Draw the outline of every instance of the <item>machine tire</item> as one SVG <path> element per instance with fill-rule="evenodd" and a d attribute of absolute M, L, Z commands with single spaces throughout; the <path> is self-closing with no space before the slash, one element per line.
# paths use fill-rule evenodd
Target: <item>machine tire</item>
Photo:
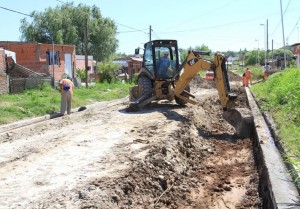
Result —
<path fill-rule="evenodd" d="M 152 83 L 150 79 L 146 76 L 141 76 L 140 78 L 139 76 L 138 83 L 138 88 L 139 96 L 145 95 L 152 94 L 153 90 Z"/>
<path fill-rule="evenodd" d="M 175 100 L 178 105 L 183 105 L 187 104 L 187 102 L 183 100 L 176 96 L 175 95 Z M 185 91 L 190 92 L 190 86 L 188 85 L 185 89 Z M 184 95 L 184 92 L 181 94 Z M 187 96 L 188 98 L 190 97 L 188 96 Z"/>

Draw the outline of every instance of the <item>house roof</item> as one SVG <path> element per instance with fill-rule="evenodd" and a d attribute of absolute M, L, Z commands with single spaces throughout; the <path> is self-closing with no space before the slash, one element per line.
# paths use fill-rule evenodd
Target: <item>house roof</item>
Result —
<path fill-rule="evenodd" d="M 300 43 L 296 43 L 292 45 L 290 46 L 292 47 L 300 45 Z"/>
<path fill-rule="evenodd" d="M 54 44 L 50 43 L 46 43 L 30 42 L 14 41 L 0 41 L 0 43 L 7 43 L 15 45 L 20 45 L 25 44 L 23 45 L 30 44 L 44 45 L 48 45 L 52 46 Z M 58 44 L 54 43 L 55 46 L 66 46 L 70 47 L 70 46 L 75 48 L 75 45 L 70 45 Z"/>
<path fill-rule="evenodd" d="M 143 60 L 143 58 L 138 57 L 140 58 L 136 57 L 131 57 L 131 60 L 136 61 L 142 62 Z"/>
<path fill-rule="evenodd" d="M 128 67 L 128 62 L 124 60 L 115 60 L 112 62 L 120 65 L 124 67 Z"/>

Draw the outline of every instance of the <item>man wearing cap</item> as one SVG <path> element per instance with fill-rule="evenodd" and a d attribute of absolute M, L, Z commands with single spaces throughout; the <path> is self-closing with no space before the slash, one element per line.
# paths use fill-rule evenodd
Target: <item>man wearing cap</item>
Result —
<path fill-rule="evenodd" d="M 169 53 L 170 52 L 166 51 L 164 52 L 164 56 L 160 58 L 160 61 L 158 67 L 158 77 L 162 78 L 167 77 L 168 77 L 168 68 L 170 65 L 170 61 L 168 55 L 169 57 Z"/>

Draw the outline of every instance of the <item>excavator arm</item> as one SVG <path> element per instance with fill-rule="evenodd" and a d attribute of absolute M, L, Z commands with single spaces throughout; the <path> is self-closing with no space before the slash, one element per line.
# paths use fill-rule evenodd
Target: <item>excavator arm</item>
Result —
<path fill-rule="evenodd" d="M 253 129 L 254 123 L 252 114 L 250 110 L 246 108 L 234 108 L 234 101 L 238 96 L 230 91 L 229 79 L 228 78 L 226 66 L 226 59 L 224 55 L 217 53 L 214 56 L 214 61 L 212 62 L 201 58 L 200 55 L 209 55 L 202 52 L 191 51 L 188 56 L 184 63 L 184 68 L 181 73 L 179 80 L 176 84 L 175 89 L 175 95 L 181 99 L 193 104 L 197 103 L 187 97 L 191 95 L 187 92 L 185 92 L 185 88 L 200 70 L 210 70 L 214 71 L 214 79 L 216 84 L 221 105 L 223 109 L 223 118 L 230 124 L 235 128 L 237 137 L 246 138 L 251 136 Z"/>
<path fill-rule="evenodd" d="M 186 97 L 187 93 L 184 91 L 187 86 L 190 82 L 200 70 L 213 70 L 215 76 L 214 80 L 215 80 L 222 108 L 225 110 L 229 109 L 233 107 L 233 103 L 237 96 L 230 92 L 230 86 L 225 63 L 226 59 L 224 55 L 217 53 L 214 56 L 214 62 L 208 60 L 202 59 L 199 55 L 209 55 L 202 52 L 190 51 L 184 65 L 184 69 L 182 69 L 181 74 L 177 83 L 175 87 L 175 95 L 180 98 L 190 103 L 195 104 L 196 102 Z"/>

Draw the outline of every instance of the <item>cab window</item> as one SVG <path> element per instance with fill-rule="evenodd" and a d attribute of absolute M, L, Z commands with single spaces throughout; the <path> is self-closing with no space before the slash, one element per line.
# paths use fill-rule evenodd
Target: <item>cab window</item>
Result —
<path fill-rule="evenodd" d="M 146 46 L 144 54 L 144 58 L 145 62 L 144 64 L 147 69 L 152 73 L 154 73 L 153 64 L 153 58 L 152 47 L 151 43 L 148 43 Z"/>

